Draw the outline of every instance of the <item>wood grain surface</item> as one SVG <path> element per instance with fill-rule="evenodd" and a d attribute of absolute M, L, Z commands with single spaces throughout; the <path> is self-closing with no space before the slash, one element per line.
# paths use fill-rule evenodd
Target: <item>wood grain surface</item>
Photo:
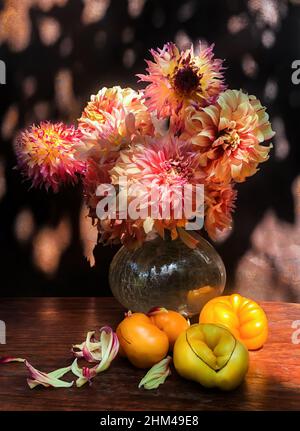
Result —
<path fill-rule="evenodd" d="M 184 380 L 178 376 L 174 369 L 171 377 L 158 390 L 148 391 L 138 388 L 138 384 L 145 372 L 132 367 L 125 359 L 117 358 L 109 370 L 99 375 L 91 386 L 87 385 L 80 389 L 73 387 L 69 389 L 47 389 L 39 387 L 33 390 L 29 389 L 26 382 L 27 372 L 23 364 L 10 364 L 0 365 L 0 411 L 25 410 L 196 410 L 300 410 L 300 344 L 292 343 L 292 334 L 296 331 L 292 327 L 293 322 L 300 319 L 300 304 L 266 302 L 262 304 L 268 316 L 270 327 L 269 339 L 263 349 L 250 354 L 250 368 L 245 382 L 235 391 L 226 394 L 216 390 L 208 390 L 195 383 Z M 0 356 L 7 355 L 27 358 L 37 368 L 46 372 L 69 365 L 72 361 L 70 350 L 72 344 L 83 341 L 88 330 L 96 329 L 107 324 L 115 328 L 122 317 L 124 311 L 113 298 L 1 298 L 0 303 L 0 319 L 7 324 L 7 345 L 0 345 Z M 64 377 L 72 380 L 72 375 Z"/>

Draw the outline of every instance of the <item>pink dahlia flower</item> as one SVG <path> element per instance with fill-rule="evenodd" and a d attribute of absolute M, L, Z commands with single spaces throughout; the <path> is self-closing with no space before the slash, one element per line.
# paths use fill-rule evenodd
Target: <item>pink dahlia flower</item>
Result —
<path fill-rule="evenodd" d="M 123 89 L 118 86 L 110 88 L 102 88 L 97 95 L 92 95 L 79 120 L 79 128 L 83 136 L 80 144 L 77 149 L 78 151 L 78 156 L 87 161 L 87 169 L 83 181 L 85 198 L 90 210 L 90 217 L 96 218 L 96 209 L 97 203 L 101 200 L 96 195 L 96 190 L 99 185 L 103 183 L 110 183 L 110 178 L 108 172 L 113 166 L 119 155 L 120 150 L 127 147 L 138 136 L 142 134 L 153 134 L 153 127 L 150 115 L 144 103 L 143 96 L 130 88 Z"/>
<path fill-rule="evenodd" d="M 191 107 L 186 109 L 186 118 L 185 122 L 186 132 L 182 135 L 182 139 L 188 139 L 198 149 L 202 166 L 206 167 L 210 179 L 222 182 L 229 182 L 233 180 L 237 182 L 243 182 L 248 177 L 256 173 L 258 165 L 268 159 L 271 145 L 265 146 L 261 145 L 264 141 L 268 140 L 274 136 L 266 109 L 256 97 L 248 95 L 239 90 L 227 90 L 219 96 L 216 104 L 197 110 Z"/>
<path fill-rule="evenodd" d="M 176 228 L 184 226 L 185 222 L 188 218 L 184 211 L 187 207 L 187 199 L 190 199 L 189 208 L 193 208 L 196 188 L 192 188 L 191 195 L 186 198 L 183 191 L 185 185 L 193 186 L 204 183 L 205 175 L 199 165 L 199 155 L 194 151 L 192 146 L 168 134 L 159 138 L 149 138 L 142 144 L 138 144 L 126 150 L 120 152 L 120 156 L 111 172 L 112 184 L 118 186 L 120 178 L 127 177 L 129 194 L 131 188 L 133 195 L 141 197 L 140 211 L 144 220 L 144 229 L 147 234 L 153 229 L 162 234 L 163 229 L 170 229 L 174 238 L 176 236 Z"/>
<path fill-rule="evenodd" d="M 155 61 L 147 61 L 147 75 L 138 75 L 141 81 L 148 82 L 149 84 L 144 91 L 146 99 L 146 103 L 150 111 L 157 111 L 158 118 L 164 118 L 176 114 L 186 107 L 192 105 L 197 107 L 201 106 L 205 106 L 215 101 L 220 92 L 224 91 L 223 71 L 222 60 L 214 59 L 213 49 L 213 45 L 203 50 L 199 45 L 199 54 L 195 55 L 193 47 L 184 51 L 180 52 L 174 43 L 168 43 L 161 49 L 150 51 Z"/>
<path fill-rule="evenodd" d="M 106 163 L 102 164 L 92 158 L 89 158 L 86 163 L 86 170 L 85 174 L 82 178 L 83 188 L 83 192 L 86 203 L 89 209 L 89 215 L 93 220 L 97 218 L 96 213 L 96 209 L 97 205 L 101 198 L 95 194 L 99 185 L 104 184 L 108 184 L 111 182 L 110 178 L 109 171 L 114 165 L 114 161 L 107 161 Z"/>
<path fill-rule="evenodd" d="M 18 166 L 26 177 L 31 180 L 33 187 L 39 187 L 43 185 L 48 189 L 52 188 L 56 193 L 61 185 L 68 182 L 73 183 L 77 182 L 77 174 L 84 174 L 85 170 L 85 163 L 76 158 L 76 146 L 79 145 L 81 138 L 81 132 L 72 126 L 67 126 L 62 123 L 57 123 L 43 122 L 38 125 L 34 125 L 20 133 L 17 139 L 15 149 L 18 162 Z"/>

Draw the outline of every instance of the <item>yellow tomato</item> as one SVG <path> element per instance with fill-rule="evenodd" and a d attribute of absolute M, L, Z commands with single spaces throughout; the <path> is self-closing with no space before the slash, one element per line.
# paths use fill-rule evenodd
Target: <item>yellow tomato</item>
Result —
<path fill-rule="evenodd" d="M 158 308 L 150 311 L 148 314 L 154 324 L 168 336 L 169 341 L 171 350 L 173 347 L 175 342 L 179 335 L 189 327 L 189 322 L 179 313 L 175 311 L 169 310 L 162 308 Z"/>
<path fill-rule="evenodd" d="M 238 294 L 233 294 L 229 296 L 222 296 L 212 299 L 205 305 L 200 314 L 199 321 L 201 323 L 211 323 L 220 324 L 226 327 L 232 332 L 235 337 L 243 342 L 249 350 L 255 350 L 261 348 L 266 341 L 268 334 L 268 323 L 266 315 L 263 309 L 254 301 Z"/>
<path fill-rule="evenodd" d="M 206 387 L 210 388 L 217 387 L 223 390 L 231 390 L 236 388 L 243 380 L 248 370 L 249 358 L 249 354 L 243 343 L 239 342 L 227 328 L 213 324 L 195 324 L 179 336 L 175 344 L 173 357 L 174 365 L 178 373 L 184 378 L 195 381 Z"/>
<path fill-rule="evenodd" d="M 169 343 L 167 335 L 156 326 L 153 323 L 149 317 L 141 313 L 134 313 L 127 316 L 119 325 L 116 332 L 120 343 L 121 351 L 129 360 L 133 365 L 139 368 L 149 368 L 163 359 L 167 355 L 169 348 Z"/>

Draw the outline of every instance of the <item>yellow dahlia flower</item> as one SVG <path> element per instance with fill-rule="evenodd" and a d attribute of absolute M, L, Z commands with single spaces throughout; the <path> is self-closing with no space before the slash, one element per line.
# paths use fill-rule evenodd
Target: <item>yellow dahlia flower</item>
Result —
<path fill-rule="evenodd" d="M 265 146 L 261 145 L 264 141 L 268 140 L 274 136 L 266 109 L 255 96 L 250 96 L 238 90 L 227 90 L 220 95 L 215 105 L 211 105 L 200 110 L 190 107 L 186 109 L 185 128 L 182 138 L 187 139 L 198 148 L 201 155 L 200 162 L 202 166 L 206 167 L 210 179 L 227 183 L 231 181 L 242 182 L 257 171 L 258 164 L 264 162 L 268 159 L 271 145 Z"/>
<path fill-rule="evenodd" d="M 214 102 L 219 94 L 224 89 L 222 60 L 218 59 L 214 59 L 213 45 L 203 50 L 199 45 L 199 54 L 195 55 L 193 47 L 181 52 L 174 43 L 168 43 L 161 49 L 150 51 L 155 61 L 147 61 L 147 75 L 138 75 L 141 81 L 148 82 L 149 84 L 144 91 L 146 99 L 146 103 L 150 111 L 157 111 L 158 118 L 164 118 L 174 114 L 178 114 L 184 108 L 191 105 L 198 107 L 208 105 Z"/>

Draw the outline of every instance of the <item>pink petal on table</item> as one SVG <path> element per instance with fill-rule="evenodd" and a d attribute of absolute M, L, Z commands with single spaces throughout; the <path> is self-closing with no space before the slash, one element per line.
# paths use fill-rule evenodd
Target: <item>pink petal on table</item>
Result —
<path fill-rule="evenodd" d="M 87 335 L 86 340 L 82 343 L 78 345 L 74 345 L 72 349 L 72 351 L 73 355 L 77 358 L 83 358 L 87 361 L 92 363 L 99 362 L 101 359 L 101 343 L 100 341 L 95 339 L 95 331 L 92 331 L 87 333 Z"/>
<path fill-rule="evenodd" d="M 81 368 L 78 366 L 77 359 L 75 359 L 72 365 L 72 373 L 78 377 L 76 381 L 76 386 L 79 387 L 83 386 L 85 383 L 90 382 L 98 374 L 108 369 L 119 350 L 119 341 L 117 336 L 111 328 L 107 326 L 100 328 L 101 359 L 98 364 L 91 368 L 85 367 Z"/>
<path fill-rule="evenodd" d="M 25 361 L 25 359 L 21 358 L 10 357 L 8 356 L 3 356 L 5 357 L 0 357 L 0 364 L 2 364 L 16 362 L 24 363 Z"/>
<path fill-rule="evenodd" d="M 45 373 L 40 371 L 35 368 L 27 361 L 24 362 L 29 372 L 29 377 L 27 380 L 28 385 L 32 389 L 37 386 L 41 385 L 45 387 L 51 387 L 58 388 L 63 387 L 67 388 L 72 386 L 74 382 L 67 382 L 59 379 L 64 375 L 70 371 L 71 371 L 71 366 L 59 369 L 54 371 L 50 373 Z"/>

